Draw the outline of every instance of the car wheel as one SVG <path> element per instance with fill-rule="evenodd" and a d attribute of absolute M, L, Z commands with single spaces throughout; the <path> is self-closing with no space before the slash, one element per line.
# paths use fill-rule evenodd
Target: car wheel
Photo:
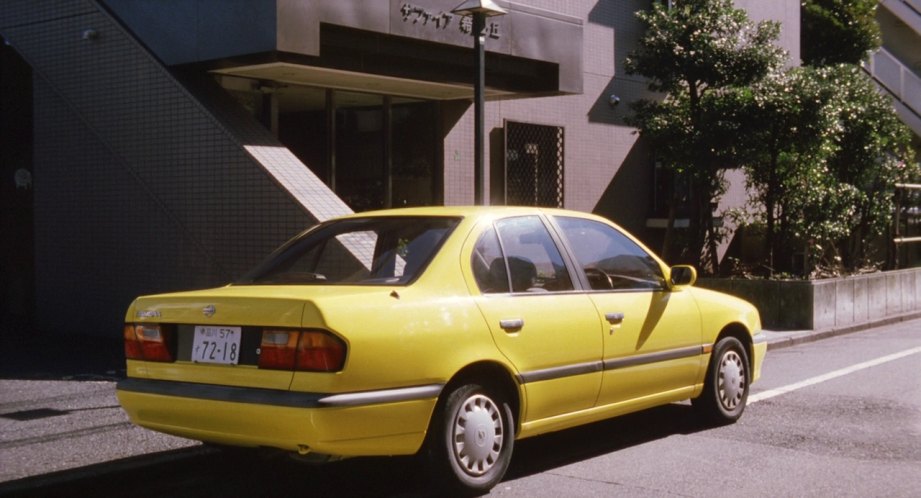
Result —
<path fill-rule="evenodd" d="M 436 413 L 429 439 L 428 457 L 437 479 L 436 485 L 454 494 L 475 495 L 485 493 L 501 481 L 509 465 L 514 444 L 514 427 L 510 405 L 501 394 L 477 384 L 465 384 L 452 391 Z"/>
<path fill-rule="evenodd" d="M 744 411 L 749 391 L 750 376 L 748 359 L 745 347 L 739 340 L 733 337 L 725 337 L 718 342 L 713 351 L 707 373 L 702 394 L 691 402 L 694 407 L 708 422 L 719 424 L 732 423 L 739 419 Z"/>

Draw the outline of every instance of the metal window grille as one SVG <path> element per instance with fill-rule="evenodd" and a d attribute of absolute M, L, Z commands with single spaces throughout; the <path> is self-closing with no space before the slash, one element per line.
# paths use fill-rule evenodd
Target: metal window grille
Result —
<path fill-rule="evenodd" d="M 551 207 L 563 207 L 564 177 L 564 127 L 505 121 L 504 125 L 505 137 L 505 194 L 506 204 Z"/>

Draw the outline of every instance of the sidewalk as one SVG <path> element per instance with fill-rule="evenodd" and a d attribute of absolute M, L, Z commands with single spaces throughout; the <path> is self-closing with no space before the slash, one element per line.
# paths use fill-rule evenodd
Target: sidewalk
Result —
<path fill-rule="evenodd" d="M 28 489 L 42 482 L 71 480 L 120 468 L 141 466 L 213 450 L 196 442 L 157 433 L 133 426 L 119 406 L 115 394 L 115 382 L 124 376 L 124 362 L 120 342 L 112 339 L 80 337 L 66 338 L 37 336 L 22 340 L 0 342 L 0 495 Z M 920 312 L 879 323 L 865 324 L 859 327 L 818 331 L 766 331 L 769 350 L 781 348 L 847 333 L 855 332 L 918 317 Z"/>
<path fill-rule="evenodd" d="M 158 455 L 179 456 L 182 452 L 202 448 L 199 443 L 148 431 L 132 425 L 118 404 L 115 394 L 115 382 L 125 375 L 123 345 L 119 339 L 87 336 L 59 336 L 27 332 L 8 324 L 0 333 L 0 495 L 31 488 L 38 481 L 67 481 L 89 473 L 103 471 L 93 465 L 106 463 L 106 471 L 113 465 L 129 464 L 139 456 L 145 456 L 144 463 Z"/>

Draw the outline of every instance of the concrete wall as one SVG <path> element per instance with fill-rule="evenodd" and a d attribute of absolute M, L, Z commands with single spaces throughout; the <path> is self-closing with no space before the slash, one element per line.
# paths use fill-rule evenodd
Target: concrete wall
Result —
<path fill-rule="evenodd" d="M 839 278 L 810 281 L 791 281 L 724 279 L 699 279 L 699 286 L 731 294 L 750 301 L 759 309 L 764 328 L 780 330 L 821 330 L 846 327 L 879 321 L 911 313 L 921 313 L 921 268 L 909 269 Z"/>
<path fill-rule="evenodd" d="M 778 44 L 786 50 L 789 56 L 790 66 L 800 66 L 800 2 L 787 0 L 779 1 L 749 0 L 734 0 L 735 7 L 745 10 L 753 21 L 758 22 L 768 20 L 781 22 L 781 27 Z"/>

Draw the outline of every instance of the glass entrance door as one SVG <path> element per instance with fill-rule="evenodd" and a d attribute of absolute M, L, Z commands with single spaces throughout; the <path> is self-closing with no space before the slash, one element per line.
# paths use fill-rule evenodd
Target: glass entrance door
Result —
<path fill-rule="evenodd" d="M 379 95 L 338 91 L 333 93 L 334 120 L 335 126 L 333 163 L 335 174 L 335 191 L 354 211 L 365 211 L 387 207 L 387 172 L 385 166 L 385 98 Z"/>
<path fill-rule="evenodd" d="M 440 203 L 440 198 L 436 195 L 440 182 L 440 176 L 435 173 L 440 171 L 438 158 L 440 149 L 440 141 L 437 125 L 437 108 L 435 102 L 393 97 L 389 121 L 391 125 L 390 140 L 391 175 L 392 194 L 390 206 L 399 207 L 431 205 Z"/>
<path fill-rule="evenodd" d="M 436 102 L 411 98 L 307 87 L 285 86 L 274 91 L 278 112 L 277 127 L 279 140 L 300 159 L 355 211 L 397 207 L 432 205 L 442 202 L 439 193 L 441 182 L 439 154 L 441 150 L 438 120 L 438 106 Z"/>

